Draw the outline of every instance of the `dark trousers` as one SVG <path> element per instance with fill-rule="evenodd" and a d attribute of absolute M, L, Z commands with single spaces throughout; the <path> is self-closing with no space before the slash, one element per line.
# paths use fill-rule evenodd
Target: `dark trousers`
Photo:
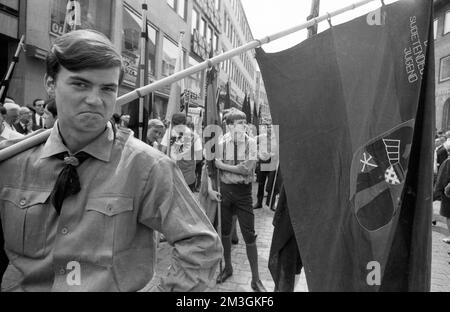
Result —
<path fill-rule="evenodd" d="M 233 215 L 236 215 L 239 223 L 243 238 L 246 244 L 253 244 L 256 240 L 253 209 L 252 204 L 252 184 L 245 185 L 243 184 L 227 184 L 221 183 L 222 205 L 221 204 L 222 229 L 222 236 L 231 236 L 232 228 Z"/>
<path fill-rule="evenodd" d="M 270 171 L 268 175 L 268 180 L 266 190 L 268 194 L 267 196 L 266 205 L 270 205 L 269 201 L 270 201 L 272 196 L 272 205 L 276 196 L 279 194 L 280 190 L 281 182 L 281 178 L 280 171 Z M 272 194 L 272 189 L 273 191 L 273 197 Z M 273 180 L 277 179 L 276 180 L 276 181 Z"/>
<path fill-rule="evenodd" d="M 263 171 L 259 170 L 257 174 L 258 186 L 257 199 L 258 203 L 262 203 L 264 196 L 266 181 L 267 181 L 269 177 L 270 171 Z"/>

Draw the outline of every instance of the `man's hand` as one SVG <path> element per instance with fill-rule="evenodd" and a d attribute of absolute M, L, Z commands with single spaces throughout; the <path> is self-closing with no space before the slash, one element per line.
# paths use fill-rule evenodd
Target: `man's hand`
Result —
<path fill-rule="evenodd" d="M 224 166 L 223 166 L 224 164 L 221 160 L 217 159 L 215 159 L 215 165 L 217 168 L 222 170 Z"/>
<path fill-rule="evenodd" d="M 221 202 L 221 194 L 218 192 L 211 189 L 209 189 L 208 192 L 209 197 L 213 200 L 217 202 Z"/>

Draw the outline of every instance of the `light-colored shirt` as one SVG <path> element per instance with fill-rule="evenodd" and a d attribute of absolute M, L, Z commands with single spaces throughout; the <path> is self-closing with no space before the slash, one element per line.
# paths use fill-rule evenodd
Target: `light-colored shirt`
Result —
<path fill-rule="evenodd" d="M 257 137 L 258 145 L 258 156 L 259 160 L 264 161 L 260 165 L 261 171 L 275 171 L 279 164 L 279 151 L 277 142 L 276 137 L 274 133 L 270 134 L 272 135 L 269 141 L 267 133 L 263 133 Z"/>
<path fill-rule="evenodd" d="M 10 126 L 5 123 L 4 124 L 3 130 L 0 134 L 0 141 L 5 140 L 13 140 L 23 138 L 23 135 L 19 133 L 14 130 L 12 130 Z"/>
<path fill-rule="evenodd" d="M 235 154 L 234 150 L 235 142 L 228 131 L 219 141 L 219 147 L 220 155 L 223 155 L 223 163 L 230 165 L 239 165 L 244 166 L 248 173 L 249 174 L 243 175 L 231 172 L 225 170 L 221 170 L 220 178 L 222 183 L 229 184 L 247 184 L 252 183 L 254 176 L 254 172 L 257 161 L 257 147 L 256 140 L 245 134 L 245 140 L 236 140 L 237 152 L 237 160 L 235 160 Z"/>
<path fill-rule="evenodd" d="M 5 242 L 5 249 L 10 263 L 3 277 L 2 289 L 13 291 L 139 291 L 153 278 L 156 261 L 156 240 L 155 231 L 162 233 L 173 247 L 173 260 L 165 277 L 151 290 L 162 291 L 203 291 L 214 276 L 222 253 L 219 237 L 197 201 L 186 186 L 180 171 L 172 160 L 132 136 L 131 131 L 118 130 L 116 140 L 110 126 L 94 141 L 81 150 L 92 156 L 76 168 L 80 178 L 81 190 L 77 195 L 66 197 L 59 218 L 49 199 L 59 172 L 64 168 L 64 162 L 52 156 L 66 151 L 56 123 L 47 142 L 24 152 L 0 164 L 0 212 Z"/>
<path fill-rule="evenodd" d="M 38 115 L 40 114 L 36 113 L 34 114 L 35 124 L 36 125 L 41 128 L 45 127 L 44 126 L 44 124 L 43 115 Z"/>

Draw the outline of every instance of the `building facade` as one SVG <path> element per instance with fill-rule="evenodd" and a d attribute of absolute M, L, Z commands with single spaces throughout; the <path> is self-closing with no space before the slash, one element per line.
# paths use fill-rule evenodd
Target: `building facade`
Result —
<path fill-rule="evenodd" d="M 446 131 L 450 130 L 450 2 L 447 0 L 434 0 L 435 12 L 434 28 L 435 48 L 435 68 L 436 74 L 435 78 L 436 88 L 436 129 Z"/>
<path fill-rule="evenodd" d="M 173 74 L 178 53 L 178 43 L 183 32 L 182 41 L 184 68 L 196 65 L 209 58 L 211 50 L 216 55 L 244 44 L 253 39 L 243 8 L 239 0 L 148 0 L 148 33 L 149 81 L 153 82 Z M 34 99 L 47 97 L 43 82 L 45 71 L 45 57 L 55 38 L 64 32 L 67 0 L 0 0 L 0 43 L 2 47 L 0 57 L 0 74 L 4 76 L 13 56 L 21 35 L 25 35 L 25 52 L 21 54 L 8 94 L 20 105 L 31 105 Z M 119 96 L 135 89 L 140 51 L 141 15 L 142 0 L 79 0 L 81 10 L 80 15 L 80 24 L 77 29 L 91 28 L 100 31 L 109 37 L 115 46 L 121 51 L 125 65 L 125 78 L 119 92 Z M 230 81 L 233 106 L 241 107 L 246 93 L 250 95 L 254 103 L 256 96 L 256 63 L 253 50 L 218 65 L 219 75 L 220 99 L 224 98 L 226 82 Z M 186 97 L 191 107 L 200 107 L 204 105 L 205 85 L 205 72 L 199 72 L 184 80 Z M 155 117 L 165 118 L 170 89 L 170 85 L 153 93 L 153 113 Z M 119 106 L 115 111 L 120 112 Z"/>

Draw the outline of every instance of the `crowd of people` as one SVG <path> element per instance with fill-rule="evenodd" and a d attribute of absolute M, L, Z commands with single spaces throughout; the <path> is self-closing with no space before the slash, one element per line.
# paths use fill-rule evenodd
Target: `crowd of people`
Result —
<path fill-rule="evenodd" d="M 128 126 L 130 116 L 113 114 L 118 87 L 123 77 L 121 57 L 107 38 L 96 31 L 81 30 L 71 32 L 56 39 L 47 59 L 46 88 L 50 100 L 37 99 L 30 105 L 19 105 L 10 97 L 0 107 L 0 141 L 20 140 L 46 129 L 52 129 L 47 141 L 0 163 L 0 208 L 1 214 L 0 243 L 6 247 L 0 251 L 0 274 L 3 278 L 2 290 L 52 290 L 99 291 L 108 290 L 135 291 L 143 288 L 153 275 L 158 233 L 174 248 L 172 267 L 153 291 L 197 291 L 205 289 L 212 277 L 222 284 L 232 275 L 231 244 L 237 244 L 236 219 L 240 226 L 252 275 L 251 288 L 258 292 L 266 291 L 259 275 L 254 209 L 261 209 L 265 189 L 269 198 L 265 205 L 274 210 L 279 187 L 277 149 L 272 128 L 258 135 L 246 125 L 246 115 L 234 107 L 223 114 L 224 130 L 218 141 L 219 155 L 211 161 L 219 173 L 217 181 L 213 179 L 201 131 L 195 128 L 191 117 L 183 113 L 175 113 L 169 123 L 154 118 L 148 122 L 147 136 L 144 142 L 137 140 Z M 68 283 L 69 265 L 77 261 L 83 279 L 81 283 Z M 252 185 L 256 178 L 259 184 L 257 204 L 253 206 Z M 223 271 L 217 272 L 219 260 L 223 256 L 225 264 Z M 221 215 L 218 219 L 219 204 Z"/>
<path fill-rule="evenodd" d="M 32 105 L 28 105 L 21 106 L 14 101 L 14 99 L 6 97 L 5 102 L 0 107 L 0 141 L 5 140 L 19 139 L 31 134 L 42 129 L 51 129 L 53 126 L 57 118 L 57 114 L 55 101 L 52 99 L 46 101 L 41 99 L 34 100 Z"/>

